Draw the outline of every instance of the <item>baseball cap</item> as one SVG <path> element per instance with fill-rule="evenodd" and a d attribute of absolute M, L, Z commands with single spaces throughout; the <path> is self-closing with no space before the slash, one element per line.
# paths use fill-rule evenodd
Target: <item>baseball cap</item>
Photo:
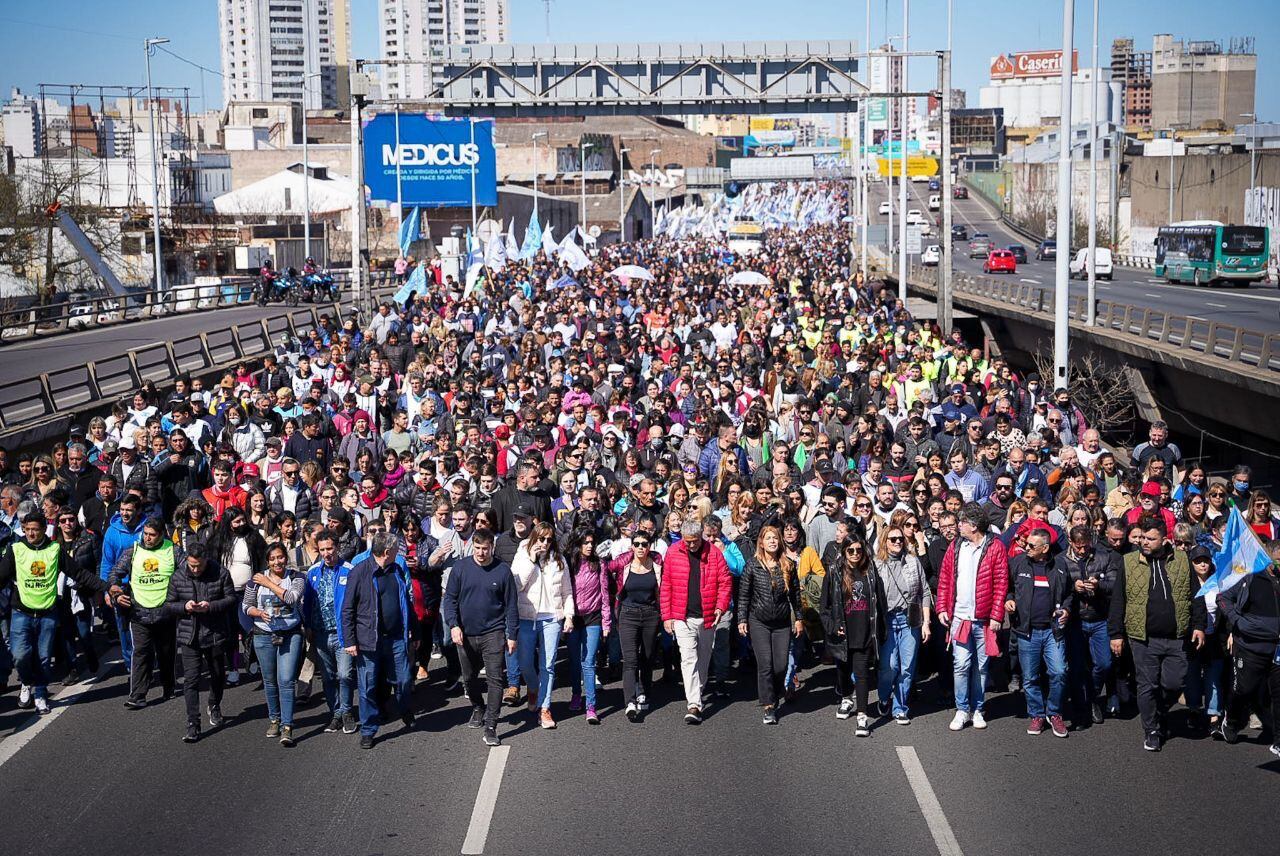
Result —
<path fill-rule="evenodd" d="M 1212 560 L 1212 552 L 1207 548 L 1203 546 L 1194 546 L 1189 552 L 1189 560 L 1193 562 L 1203 559 Z"/>
<path fill-rule="evenodd" d="M 520 501 L 515 507 L 513 511 L 513 516 L 532 518 L 536 515 L 532 504 L 526 501 Z"/>
<path fill-rule="evenodd" d="M 343 508 L 336 508 L 329 512 L 328 516 L 330 520 L 335 520 L 347 526 L 351 526 L 352 520 L 350 513 Z"/>
<path fill-rule="evenodd" d="M 1154 481 L 1149 481 L 1144 483 L 1140 491 L 1140 494 L 1159 498 L 1161 494 L 1160 486 Z"/>
<path fill-rule="evenodd" d="M 817 462 L 814 468 L 817 473 L 825 476 L 830 475 L 834 472 L 834 468 L 832 462 L 826 459 L 822 459 Z"/>
<path fill-rule="evenodd" d="M 630 488 L 634 488 L 639 487 L 647 477 L 640 473 L 636 473 L 631 476 L 628 483 Z"/>
<path fill-rule="evenodd" d="M 126 433 L 119 442 L 118 447 L 121 449 L 125 449 L 132 450 L 136 449 L 136 443 L 134 435 L 131 433 Z"/>
<path fill-rule="evenodd" d="M 965 393 L 965 387 L 961 384 L 953 384 L 950 388 L 950 392 L 953 394 L 958 393 Z"/>

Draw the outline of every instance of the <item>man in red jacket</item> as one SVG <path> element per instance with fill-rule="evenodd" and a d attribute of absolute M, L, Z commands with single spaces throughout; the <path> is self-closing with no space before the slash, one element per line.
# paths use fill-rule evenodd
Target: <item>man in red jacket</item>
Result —
<path fill-rule="evenodd" d="M 211 466 L 212 486 L 201 491 L 200 495 L 213 509 L 214 519 L 220 521 L 227 508 L 234 506 L 242 509 L 246 508 L 248 494 L 244 489 L 234 483 L 232 466 L 228 461 L 218 460 Z"/>
<path fill-rule="evenodd" d="M 1002 624 L 1009 581 L 1008 558 L 1003 543 L 988 532 L 989 519 L 978 503 L 968 503 L 958 512 L 959 536 L 948 549 L 943 559 L 936 601 L 940 622 L 948 628 L 953 650 L 953 668 L 957 712 L 949 726 L 951 731 L 959 731 L 971 722 L 977 730 L 987 726 L 983 714 L 984 692 L 989 656 L 997 656 L 996 635 Z"/>
<path fill-rule="evenodd" d="M 682 674 L 687 703 L 686 724 L 699 724 L 702 720 L 702 692 L 706 682 L 714 641 L 715 629 L 721 618 L 731 607 L 731 578 L 721 549 L 703 539 L 701 523 L 690 517 L 681 527 L 681 539 L 666 552 L 660 587 L 660 612 L 667 632 L 673 634 L 680 649 Z"/>

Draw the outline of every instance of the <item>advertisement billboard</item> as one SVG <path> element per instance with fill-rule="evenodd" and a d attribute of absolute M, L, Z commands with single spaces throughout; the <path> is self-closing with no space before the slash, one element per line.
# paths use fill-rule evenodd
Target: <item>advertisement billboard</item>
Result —
<path fill-rule="evenodd" d="M 998 80 L 1025 78 L 1050 77 L 1061 75 L 1062 70 L 1062 50 L 1045 50 L 1039 51 L 1015 53 L 994 57 L 990 67 L 990 80 Z M 1072 73 L 1078 72 L 1078 52 L 1072 51 Z"/>
<path fill-rule="evenodd" d="M 396 202 L 398 198 L 405 204 L 433 207 L 458 207 L 471 205 L 474 172 L 475 204 L 483 206 L 497 205 L 496 162 L 493 141 L 493 122 L 448 119 L 416 114 L 384 114 L 375 115 L 364 127 L 364 152 L 365 182 L 374 201 Z"/>
<path fill-rule="evenodd" d="M 938 175 L 938 162 L 936 158 L 909 154 L 906 160 L 906 171 L 908 177 L 932 177 Z M 900 157 L 879 158 L 877 164 L 878 172 L 881 177 L 889 176 L 891 169 L 895 176 L 901 175 L 902 167 L 902 162 Z"/>
<path fill-rule="evenodd" d="M 871 132 L 888 129 L 889 109 L 889 99 L 881 98 L 866 99 L 868 127 Z M 872 55 L 869 60 L 869 88 L 875 92 L 883 92 L 888 90 L 888 57 Z"/>

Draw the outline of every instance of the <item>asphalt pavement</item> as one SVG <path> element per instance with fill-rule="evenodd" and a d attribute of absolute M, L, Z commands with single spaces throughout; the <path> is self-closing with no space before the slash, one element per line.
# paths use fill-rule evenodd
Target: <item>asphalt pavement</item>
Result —
<path fill-rule="evenodd" d="M 1265 284 L 1201 287 L 1169 283 L 1154 276 L 1154 271 L 1116 266 L 1112 281 L 1097 281 L 1097 298 L 1232 325 L 1265 333 L 1280 332 L 1280 292 L 1275 285 Z M 953 223 L 967 226 L 970 233 L 977 231 L 986 232 L 999 248 L 1017 242 L 1027 247 L 1028 263 L 1018 265 L 1017 274 L 999 274 L 995 276 L 1015 276 L 1021 282 L 1053 289 L 1055 282 L 1055 261 L 1035 261 L 1033 244 L 1004 227 L 995 208 L 972 189 L 968 200 L 954 200 Z M 924 243 L 939 243 L 941 212 L 928 212 L 928 184 L 909 182 L 908 209 L 919 209 L 934 225 L 934 236 Z M 954 270 L 981 275 L 984 260 L 967 258 L 967 242 L 957 242 L 954 248 Z M 877 213 L 887 189 L 884 182 L 871 185 L 871 223 L 886 224 L 888 217 Z M 1087 281 L 1072 280 L 1070 287 L 1072 296 L 1087 294 Z M 898 228 L 898 194 L 893 194 L 895 234 Z"/>
<path fill-rule="evenodd" d="M 1122 719 L 1072 732 L 1068 739 L 1026 735 L 1020 697 L 1001 694 L 988 702 L 989 730 L 948 732 L 950 713 L 924 704 L 933 692 L 926 684 L 907 728 L 884 721 L 865 740 L 853 737 L 853 721 L 836 721 L 830 668 L 816 670 L 775 728 L 761 725 L 752 675 L 738 678 L 732 700 L 711 705 L 702 726 L 683 725 L 683 699 L 672 684 L 654 688 L 655 708 L 640 725 L 622 716 L 617 683 L 602 689 L 598 727 L 569 712 L 567 689 L 555 690 L 556 731 L 539 730 L 526 712 L 504 709 L 499 751 L 483 747 L 460 698 L 446 698 L 436 679 L 416 690 L 417 722 L 411 731 L 396 721 L 370 750 L 360 751 L 356 736 L 321 732 L 327 718 L 319 693 L 301 711 L 293 750 L 265 738 L 265 704 L 256 681 L 229 691 L 223 707 L 229 722 L 194 745 L 180 743 L 185 717 L 180 698 L 131 713 L 122 708 L 125 679 L 118 666 L 97 683 L 76 685 L 74 703 L 59 702 L 45 720 L 17 710 L 14 692 L 0 696 L 0 827 L 7 852 L 97 856 L 119 853 L 356 854 L 644 854 L 843 853 L 925 854 L 1275 853 L 1279 761 L 1253 740 L 1234 746 L 1184 736 L 1182 716 L 1174 714 L 1174 737 L 1158 755 L 1141 751 L 1139 723 Z"/>

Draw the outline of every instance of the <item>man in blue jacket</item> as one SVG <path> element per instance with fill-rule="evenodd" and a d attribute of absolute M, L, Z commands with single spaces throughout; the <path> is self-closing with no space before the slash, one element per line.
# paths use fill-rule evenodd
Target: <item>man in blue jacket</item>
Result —
<path fill-rule="evenodd" d="M 341 610 L 352 566 L 342 560 L 338 552 L 337 539 L 331 532 L 323 531 L 315 538 L 320 559 L 307 573 L 303 607 L 304 623 L 321 665 L 326 701 L 331 713 L 331 720 L 324 730 L 328 733 L 343 732 L 349 734 L 355 733 L 357 725 L 353 710 L 353 658 L 347 653 L 342 634 Z"/>
<path fill-rule="evenodd" d="M 140 540 L 143 526 L 142 501 L 136 495 L 126 494 L 120 501 L 119 511 L 112 518 L 104 534 L 99 568 L 101 580 L 105 583 L 120 556 Z M 133 649 L 128 610 L 114 607 L 113 612 L 118 630 L 122 657 L 127 671 L 131 670 Z"/>
<path fill-rule="evenodd" d="M 724 454 L 731 454 L 737 458 L 740 474 L 749 475 L 749 463 L 745 452 L 738 443 L 737 430 L 731 426 L 721 426 L 718 431 L 716 438 L 708 442 L 699 456 L 698 465 L 700 473 L 714 483 L 719 469 L 721 459 Z"/>
<path fill-rule="evenodd" d="M 411 656 L 414 640 L 409 581 L 396 562 L 397 537 L 383 531 L 372 540 L 371 557 L 354 566 L 349 575 L 342 603 L 340 625 L 346 652 L 354 658 L 359 691 L 361 748 L 372 748 L 379 723 L 379 707 L 376 695 L 379 684 L 385 680 L 393 685 L 397 705 L 406 728 L 412 727 L 415 718 L 410 705 L 413 681 Z"/>

